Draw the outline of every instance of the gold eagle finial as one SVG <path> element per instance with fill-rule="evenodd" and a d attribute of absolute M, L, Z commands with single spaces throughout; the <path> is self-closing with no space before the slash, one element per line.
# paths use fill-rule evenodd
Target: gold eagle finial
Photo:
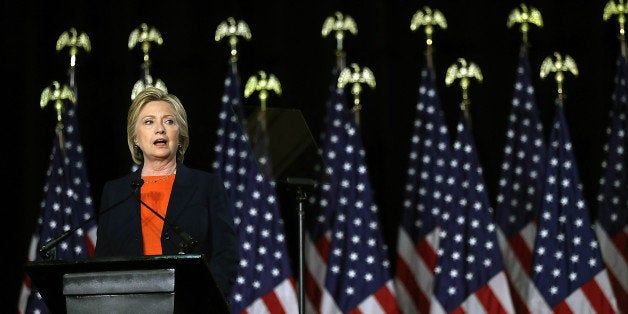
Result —
<path fill-rule="evenodd" d="M 43 89 L 40 98 L 40 106 L 43 110 L 50 101 L 54 102 L 54 107 L 56 112 L 57 122 L 55 129 L 59 140 L 59 144 L 63 154 L 65 154 L 64 136 L 62 130 L 63 130 L 62 111 L 63 113 L 64 99 L 76 104 L 76 96 L 73 89 L 64 84 L 62 85 L 57 81 L 53 81 L 51 84 Z"/>
<path fill-rule="evenodd" d="M 161 34 L 155 27 L 149 26 L 145 23 L 141 23 L 139 27 L 133 30 L 130 34 L 128 42 L 128 48 L 133 49 L 137 44 L 141 44 L 141 48 L 144 56 L 144 62 L 149 62 L 149 51 L 151 47 L 151 41 L 159 45 L 163 45 L 163 40 Z"/>
<path fill-rule="evenodd" d="M 359 111 L 361 110 L 360 97 L 362 90 L 362 84 L 366 84 L 372 88 L 376 88 L 376 82 L 372 71 L 367 67 L 360 68 L 359 64 L 353 63 L 350 66 L 345 68 L 340 72 L 337 83 L 337 87 L 343 89 L 346 85 L 351 84 L 351 93 L 354 97 L 354 105 L 352 109 L 355 114 L 356 122 L 359 126 L 360 119 L 359 118 Z"/>
<path fill-rule="evenodd" d="M 57 115 L 57 121 L 60 125 L 62 122 L 62 111 L 64 103 L 63 100 L 68 100 L 75 104 L 76 101 L 75 94 L 71 88 L 66 85 L 62 85 L 57 81 L 53 81 L 50 85 L 44 88 L 41 94 L 40 99 L 40 106 L 42 109 L 45 108 L 48 103 L 52 101 L 54 102 L 54 107 L 56 111 Z"/>
<path fill-rule="evenodd" d="M 447 29 L 447 22 L 445 16 L 437 9 L 432 10 L 429 6 L 424 6 L 423 10 L 419 10 L 415 12 L 411 19 L 410 27 L 411 31 L 416 31 L 423 25 L 427 39 L 425 40 L 429 48 L 433 43 L 432 36 L 434 31 L 434 27 L 437 26 L 441 27 L 443 29 Z"/>
<path fill-rule="evenodd" d="M 358 33 L 357 25 L 354 19 L 350 16 L 337 11 L 333 16 L 327 17 L 324 21 L 321 33 L 323 37 L 327 37 L 331 32 L 334 32 L 337 43 L 337 50 L 342 52 L 343 48 L 343 41 L 345 36 L 345 32 L 348 32 L 354 35 Z"/>
<path fill-rule="evenodd" d="M 259 97 L 261 104 L 261 110 L 264 111 L 266 110 L 266 101 L 268 97 L 269 92 L 272 91 L 276 93 L 277 95 L 281 95 L 282 91 L 280 82 L 275 75 L 267 73 L 263 71 L 259 71 L 257 76 L 254 75 L 250 77 L 245 85 L 244 94 L 245 98 L 247 98 L 255 92 L 259 92 Z"/>
<path fill-rule="evenodd" d="M 237 60 L 237 49 L 238 37 L 241 37 L 247 40 L 250 40 L 252 36 L 249 27 L 247 23 L 241 20 L 237 21 L 232 17 L 228 17 L 227 20 L 220 23 L 219 24 L 216 29 L 214 38 L 216 42 L 217 42 L 224 38 L 228 38 L 229 43 L 230 47 L 230 52 L 232 60 Z"/>
<path fill-rule="evenodd" d="M 619 24 L 620 32 L 619 36 L 620 40 L 621 50 L 622 55 L 625 56 L 626 54 L 625 29 L 626 16 L 628 13 L 628 3 L 624 3 L 624 0 L 619 0 L 618 4 L 612 0 L 608 1 L 603 10 L 603 20 L 608 21 L 613 15 L 617 15 L 617 19 Z"/>
<path fill-rule="evenodd" d="M 83 49 L 87 52 L 91 52 L 91 43 L 89 37 L 85 32 L 79 32 L 73 27 L 68 30 L 63 32 L 57 40 L 56 45 L 56 50 L 61 51 L 65 47 L 69 47 L 70 61 L 70 66 L 74 67 L 76 63 L 76 57 L 78 53 L 79 48 Z"/>
<path fill-rule="evenodd" d="M 467 118 L 468 119 L 468 108 L 470 101 L 468 95 L 468 91 L 471 79 L 475 79 L 481 83 L 483 79 L 480 67 L 472 62 L 468 62 L 463 58 L 458 58 L 456 63 L 452 64 L 448 69 L 447 68 L 445 82 L 448 87 L 456 80 L 460 80 L 460 86 L 462 90 L 462 96 L 461 109 Z"/>
<path fill-rule="evenodd" d="M 526 47 L 528 44 L 528 33 L 530 28 L 530 24 L 535 25 L 539 27 L 543 27 L 543 21 L 542 16 L 539 10 L 533 7 L 528 7 L 522 2 L 519 7 L 512 10 L 508 17 L 507 23 L 507 27 L 510 28 L 516 24 L 520 24 L 520 30 L 522 34 L 523 38 L 523 43 Z"/>
<path fill-rule="evenodd" d="M 553 52 L 554 59 L 550 56 L 546 57 L 542 62 L 540 69 L 540 78 L 543 79 L 551 73 L 555 73 L 555 79 L 557 83 L 557 90 L 558 96 L 562 101 L 563 95 L 563 82 L 565 78 L 564 72 L 571 72 L 574 76 L 578 76 L 578 69 L 575 60 L 569 55 L 562 56 L 557 52 Z"/>

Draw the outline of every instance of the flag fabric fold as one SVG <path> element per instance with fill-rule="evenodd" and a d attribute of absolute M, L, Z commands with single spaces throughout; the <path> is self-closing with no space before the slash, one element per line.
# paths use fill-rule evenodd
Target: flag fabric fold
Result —
<path fill-rule="evenodd" d="M 399 309 L 404 313 L 429 313 L 437 255 L 439 229 L 437 219 L 440 215 L 450 212 L 450 207 L 454 205 L 453 184 L 454 177 L 451 170 L 449 161 L 453 158 L 450 139 L 437 93 L 434 75 L 431 68 L 425 67 L 421 72 L 421 83 L 419 87 L 419 98 L 416 108 L 416 116 L 410 146 L 409 162 L 404 191 L 403 211 L 398 232 L 395 284 Z"/>
<path fill-rule="evenodd" d="M 485 187 L 482 168 L 479 162 L 472 134 L 466 119 L 462 115 L 457 127 L 457 138 L 454 144 L 454 157 L 452 166 L 457 173 L 458 198 L 451 212 L 444 213 L 441 217 L 442 228 L 435 271 L 434 292 L 429 313 L 515 313 L 512 302 L 496 234 L 496 227 L 493 221 L 493 211 L 490 205 Z"/>
<path fill-rule="evenodd" d="M 361 137 L 352 114 L 347 108 L 346 97 L 342 89 L 332 87 L 332 93 L 327 105 L 326 126 L 322 148 L 323 170 L 324 174 L 321 180 L 321 188 L 317 195 L 320 208 L 313 216 L 313 224 L 308 226 L 308 277 L 307 292 L 310 303 L 310 310 L 319 313 L 398 313 L 386 248 L 384 243 L 376 205 L 373 200 Z"/>
<path fill-rule="evenodd" d="M 533 257 L 532 272 L 533 289 L 538 290 L 538 294 L 531 294 L 528 299 L 528 307 L 532 313 L 617 313 L 616 302 L 601 254 L 599 244 L 589 219 L 589 210 L 584 198 L 568 128 L 562 107 L 558 104 L 555 115 L 547 155 L 547 163 L 543 194 L 543 206 L 540 213 Z"/>
<path fill-rule="evenodd" d="M 518 313 L 529 313 L 525 302 L 528 297 L 528 288 L 531 282 L 530 273 L 538 213 L 542 204 L 542 193 L 544 173 L 546 147 L 543 130 L 537 107 L 527 51 L 522 51 L 519 58 L 513 96 L 506 134 L 506 138 L 496 201 L 495 218 L 500 246 L 511 289 L 513 302 Z"/>
<path fill-rule="evenodd" d="M 64 105 L 62 111 L 62 120 L 64 124 L 56 129 L 47 172 L 46 182 L 43 189 L 43 198 L 41 205 L 36 228 L 32 236 L 28 254 L 28 261 L 38 261 L 43 259 L 36 251 L 48 241 L 78 226 L 86 220 L 92 218 L 95 213 L 91 193 L 91 189 L 79 133 L 77 114 L 77 104 L 67 101 Z M 92 258 L 96 242 L 96 222 L 92 220 L 54 248 L 55 259 L 62 260 Z M 20 313 L 45 313 L 49 312 L 36 287 L 32 286 L 30 279 L 26 276 L 18 304 Z"/>
<path fill-rule="evenodd" d="M 620 312 L 628 314 L 628 194 L 625 189 L 628 182 L 628 160 L 625 156 L 625 150 L 628 146 L 628 139 L 625 135 L 628 131 L 628 123 L 626 119 L 628 112 L 628 65 L 625 57 L 620 55 L 617 60 L 617 71 L 615 79 L 615 89 L 613 95 L 613 106 L 610 111 L 609 118 L 610 123 L 606 130 L 607 141 L 603 148 L 605 156 L 602 165 L 602 175 L 599 182 L 597 217 L 595 225 L 596 234 L 600 243 L 600 247 L 617 301 Z"/>
<path fill-rule="evenodd" d="M 239 237 L 239 252 L 240 260 L 235 284 L 229 298 L 232 313 L 298 313 L 298 301 L 287 248 L 284 228 L 274 185 L 269 178 L 264 176 L 253 152 L 241 121 L 234 111 L 233 106 L 240 106 L 242 101 L 240 82 L 234 67 L 230 67 L 225 80 L 225 90 L 222 100 L 222 108 L 219 114 L 220 126 L 217 132 L 218 137 L 215 149 L 216 157 L 213 167 L 222 177 L 231 202 L 231 209 L 234 215 L 236 231 Z"/>
<path fill-rule="evenodd" d="M 324 126 L 320 136 L 322 147 L 318 150 L 321 155 L 322 164 L 314 165 L 315 169 L 319 174 L 320 188 L 313 191 L 309 198 L 310 211 L 305 216 L 307 229 L 304 236 L 305 256 L 305 287 L 307 299 L 306 307 L 308 312 L 320 313 L 323 298 L 328 305 L 331 297 L 324 287 L 325 274 L 327 270 L 327 266 L 332 227 L 332 220 L 335 215 L 338 204 L 338 198 L 329 195 L 332 184 L 338 185 L 338 177 L 331 174 L 327 176 L 327 171 L 334 170 L 325 166 L 335 159 L 338 152 L 342 150 L 342 143 L 346 142 L 341 123 L 339 110 L 335 110 L 335 105 L 346 103 L 345 95 L 338 90 L 335 83 L 341 69 L 335 68 L 332 72 L 332 82 L 329 89 L 330 96 L 326 103 L 326 114 L 324 118 Z"/>

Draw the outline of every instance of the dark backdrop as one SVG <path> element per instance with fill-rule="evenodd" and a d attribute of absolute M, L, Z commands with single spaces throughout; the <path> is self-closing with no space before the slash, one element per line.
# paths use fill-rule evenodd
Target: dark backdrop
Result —
<path fill-rule="evenodd" d="M 434 59 L 442 102 L 451 133 L 459 114 L 460 88 L 444 85 L 445 70 L 460 56 L 479 65 L 484 75 L 484 83 L 472 83 L 471 90 L 473 129 L 490 196 L 494 200 L 521 36 L 518 30 L 506 28 L 507 15 L 520 3 L 515 1 L 414 1 L 394 0 L 362 1 L 211 1 L 201 4 L 191 1 L 3 1 L 0 8 L 3 34 L 0 61 L 3 79 L 4 143 L 5 151 L 1 156 L 5 176 L 2 247 L 6 262 L 2 283 L 9 293 L 3 293 L 2 309 L 14 310 L 21 283 L 28 244 L 35 226 L 54 132 L 55 115 L 51 108 L 40 110 L 39 99 L 42 89 L 54 80 L 65 81 L 69 60 L 67 50 L 55 52 L 55 42 L 62 32 L 73 26 L 91 36 L 92 51 L 78 56 L 79 124 L 94 201 L 97 205 L 104 182 L 127 172 L 131 163 L 126 144 L 125 121 L 132 86 L 140 77 L 141 51 L 127 49 L 129 33 L 143 22 L 156 27 L 163 36 L 164 44 L 151 50 L 153 77 L 162 79 L 170 91 L 179 96 L 188 110 L 192 143 L 185 160 L 189 166 L 211 170 L 217 118 L 227 66 L 228 44 L 214 42 L 216 26 L 230 16 L 247 21 L 253 35 L 253 40 L 239 44 L 239 70 L 243 81 L 260 70 L 276 74 L 282 84 L 283 96 L 270 96 L 268 106 L 301 109 L 315 137 L 320 131 L 334 59 L 335 40 L 320 36 L 323 20 L 337 10 L 354 17 L 359 33 L 344 40 L 348 60 L 370 68 L 376 77 L 377 87 L 373 90 L 366 88 L 362 96 L 362 131 L 369 171 L 393 265 L 397 227 L 421 66 L 425 64 L 423 31 L 412 33 L 409 28 L 411 16 L 425 4 L 443 12 L 450 27 L 435 32 Z M 576 78 L 568 75 L 565 84 L 567 98 L 565 108 L 586 197 L 593 212 L 602 155 L 602 145 L 613 85 L 618 44 L 616 19 L 606 23 L 602 19 L 603 2 L 583 0 L 561 1 L 528 1 L 542 12 L 545 25 L 540 29 L 533 27 L 530 33 L 530 58 L 533 69 L 537 75 L 541 61 L 555 51 L 571 55 L 579 65 L 580 75 Z M 547 132 L 554 112 L 555 83 L 553 79 L 542 81 L 536 76 L 534 82 L 544 126 Z M 289 220 L 296 213 L 290 208 L 282 208 Z M 294 232 L 295 224 L 288 224 L 288 232 Z M 296 243 L 290 243 L 294 253 Z"/>

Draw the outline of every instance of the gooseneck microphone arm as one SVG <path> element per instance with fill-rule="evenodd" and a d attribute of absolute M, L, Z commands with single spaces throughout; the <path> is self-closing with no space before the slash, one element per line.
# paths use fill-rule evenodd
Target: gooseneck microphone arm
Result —
<path fill-rule="evenodd" d="M 143 183 L 144 181 L 132 180 L 131 185 L 132 191 L 128 196 L 121 200 L 115 203 L 103 210 L 99 213 L 82 222 L 82 223 L 75 227 L 64 232 L 58 236 L 46 242 L 38 251 L 45 260 L 53 259 L 55 254 L 50 254 L 51 250 L 60 242 L 66 239 L 75 232 L 79 229 L 83 227 L 101 215 L 105 214 L 114 208 L 126 201 L 134 195 L 135 195 Z"/>
<path fill-rule="evenodd" d="M 195 239 L 178 225 L 168 220 L 147 204 L 140 198 L 142 197 L 137 197 L 140 203 L 148 209 L 152 213 L 162 220 L 166 224 L 170 230 L 174 231 L 182 240 L 179 244 L 180 249 L 179 254 L 187 254 L 193 251 L 199 241 Z M 141 182 L 140 186 L 145 182 L 141 179 L 138 180 Z"/>

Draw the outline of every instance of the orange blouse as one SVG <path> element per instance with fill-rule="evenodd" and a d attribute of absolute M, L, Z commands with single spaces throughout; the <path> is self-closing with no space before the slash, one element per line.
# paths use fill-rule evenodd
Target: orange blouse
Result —
<path fill-rule="evenodd" d="M 145 183 L 141 186 L 141 200 L 157 212 L 163 217 L 166 217 L 166 214 L 173 183 L 176 175 L 170 175 L 168 176 L 147 176 L 143 177 Z M 141 218 L 143 241 L 143 245 L 144 255 L 162 255 L 161 237 L 164 221 L 158 217 L 141 203 Z"/>

